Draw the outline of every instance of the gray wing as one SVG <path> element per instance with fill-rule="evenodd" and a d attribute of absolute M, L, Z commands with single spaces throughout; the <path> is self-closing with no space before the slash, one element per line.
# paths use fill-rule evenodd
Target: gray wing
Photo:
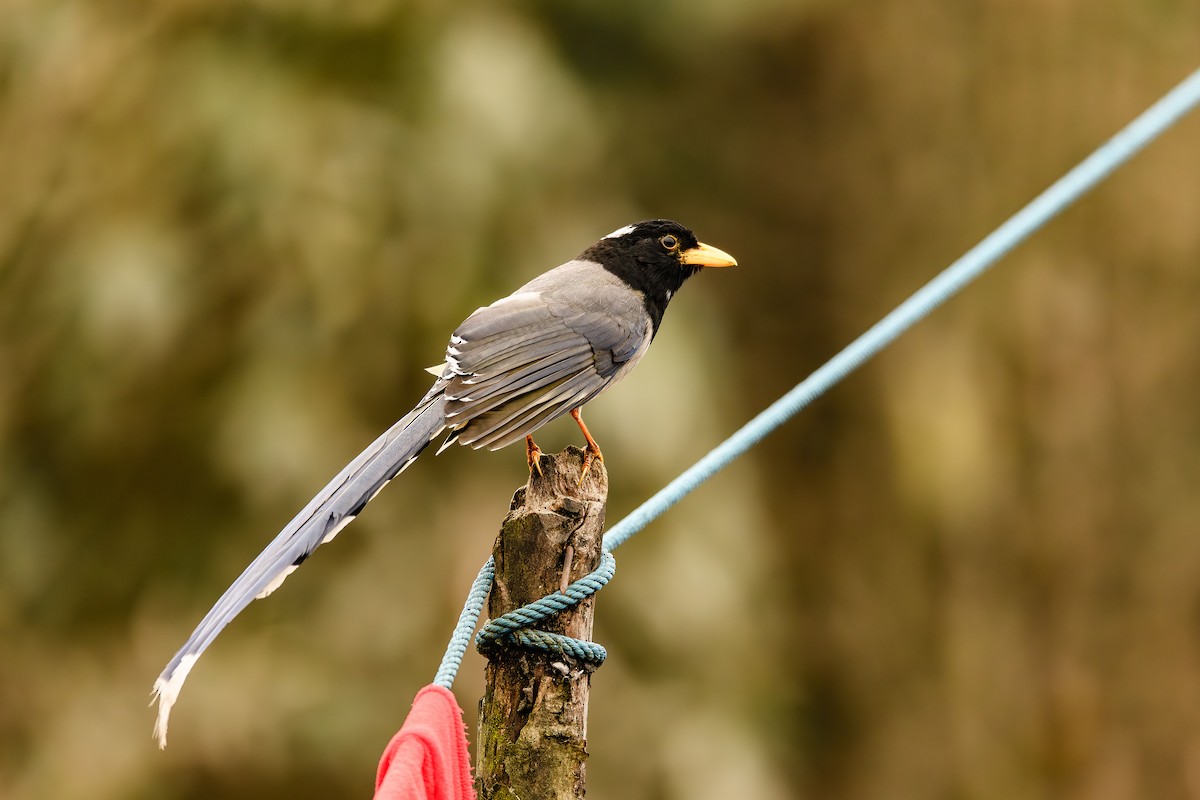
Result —
<path fill-rule="evenodd" d="M 453 430 L 453 439 L 474 448 L 498 449 L 523 438 L 547 422 L 586 403 L 621 378 L 643 354 L 649 343 L 649 317 L 642 312 L 641 299 L 625 286 L 613 286 L 607 281 L 589 286 L 546 282 L 539 279 L 515 294 L 474 313 L 455 331 L 447 354 L 446 422 Z M 558 276 L 570 280 L 572 269 Z"/>

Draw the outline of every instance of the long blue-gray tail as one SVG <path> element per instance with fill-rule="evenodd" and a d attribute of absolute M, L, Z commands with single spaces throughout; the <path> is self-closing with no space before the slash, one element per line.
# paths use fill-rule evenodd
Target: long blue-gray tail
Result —
<path fill-rule="evenodd" d="M 154 733 L 161 747 L 165 747 L 169 714 L 189 673 L 196 661 L 224 627 L 252 601 L 269 595 L 320 545 L 332 540 L 388 482 L 405 469 L 446 426 L 444 415 L 446 400 L 436 383 L 419 405 L 376 440 L 333 479 L 279 534 L 226 591 L 171 660 L 155 682 L 153 696 L 159 704 Z"/>

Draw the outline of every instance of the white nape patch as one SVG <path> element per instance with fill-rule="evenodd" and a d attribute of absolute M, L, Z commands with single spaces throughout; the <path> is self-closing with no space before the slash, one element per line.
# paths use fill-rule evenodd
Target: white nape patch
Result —
<path fill-rule="evenodd" d="M 168 725 L 170 712 L 178 697 L 179 693 L 191 670 L 198 659 L 199 655 L 184 655 L 167 680 L 160 678 L 154 684 L 151 703 L 158 702 L 158 712 L 153 731 L 153 735 L 161 750 L 166 747 Z"/>
<path fill-rule="evenodd" d="M 666 293 L 666 298 L 669 302 L 672 299 L 673 295 L 673 291 L 671 290 L 667 290 Z"/>
<path fill-rule="evenodd" d="M 279 575 L 274 578 L 260 593 L 255 596 L 256 600 L 264 599 L 280 587 L 289 575 L 293 573 L 299 566 L 294 564 L 289 566 Z M 340 526 L 333 531 L 334 536 L 340 528 Z M 328 541 L 331 536 L 323 541 Z"/>
<path fill-rule="evenodd" d="M 601 238 L 605 239 L 620 238 L 634 231 L 636 226 L 632 224 L 622 227 Z"/>

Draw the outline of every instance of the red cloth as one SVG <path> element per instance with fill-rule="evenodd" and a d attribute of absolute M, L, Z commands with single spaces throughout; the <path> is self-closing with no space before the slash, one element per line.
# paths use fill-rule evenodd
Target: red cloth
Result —
<path fill-rule="evenodd" d="M 454 696 L 448 689 L 430 684 L 418 692 L 405 722 L 386 747 L 378 767 L 375 800 L 475 800 L 469 762 L 468 746 L 462 714 Z"/>

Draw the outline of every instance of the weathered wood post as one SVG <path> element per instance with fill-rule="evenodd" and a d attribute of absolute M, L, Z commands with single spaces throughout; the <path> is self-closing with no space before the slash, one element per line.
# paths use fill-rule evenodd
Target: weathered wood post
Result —
<path fill-rule="evenodd" d="M 489 648 L 485 692 L 480 704 L 476 784 L 480 799 L 517 798 L 524 800 L 583 798 L 585 793 L 586 728 L 591 668 L 566 655 L 545 653 L 513 646 Z M 575 581 L 593 571 L 599 565 L 608 479 L 603 463 L 596 460 L 580 486 L 584 452 L 571 446 L 559 454 L 541 456 L 542 476 L 532 475 L 528 484 L 517 491 L 494 547 L 495 577 L 487 608 L 492 619 L 560 589 L 565 559 L 570 559 L 570 581 Z M 587 598 L 578 605 L 538 624 L 538 628 L 585 640 L 592 639 L 594 597 Z"/>

